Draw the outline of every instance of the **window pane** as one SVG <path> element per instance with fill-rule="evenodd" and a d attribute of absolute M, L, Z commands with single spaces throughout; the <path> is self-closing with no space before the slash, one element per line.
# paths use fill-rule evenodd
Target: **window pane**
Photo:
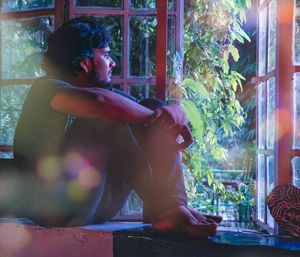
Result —
<path fill-rule="evenodd" d="M 96 7 L 113 8 L 122 8 L 123 4 L 123 1 L 121 0 L 100 0 L 102 1 L 96 0 L 77 0 L 76 2 L 76 6 L 81 7 Z"/>
<path fill-rule="evenodd" d="M 266 0 L 261 0 L 259 1 L 260 5 L 264 3 L 265 1 Z"/>
<path fill-rule="evenodd" d="M 155 0 L 131 0 L 130 3 L 130 8 L 135 9 L 155 9 L 157 1 Z M 169 10 L 171 8 L 175 10 L 176 8 L 176 0 L 168 0 L 168 6 Z"/>
<path fill-rule="evenodd" d="M 124 215 L 122 216 L 129 215 L 135 215 L 139 214 L 141 215 L 143 211 L 143 203 L 139 196 L 133 191 L 129 196 L 126 202 L 120 212 L 120 215 Z"/>
<path fill-rule="evenodd" d="M 267 130 L 266 128 L 267 136 L 267 149 L 274 149 L 275 135 L 275 78 L 272 78 L 267 81 Z"/>
<path fill-rule="evenodd" d="M 130 18 L 130 67 L 129 76 L 138 76 L 142 77 L 155 76 L 156 60 L 156 45 L 157 19 L 154 17 L 135 17 Z M 173 72 L 172 67 L 173 67 L 172 63 L 173 57 L 175 53 L 175 46 L 176 38 L 175 40 L 176 30 L 176 21 L 175 17 L 168 17 L 168 26 L 167 49 L 167 70 L 169 78 Z"/>
<path fill-rule="evenodd" d="M 263 149 L 265 148 L 266 134 L 265 136 L 266 120 L 266 98 L 265 83 L 261 83 L 258 87 L 258 126 L 258 147 L 259 149 Z"/>
<path fill-rule="evenodd" d="M 42 53 L 47 47 L 47 39 L 51 32 L 53 31 L 54 25 L 53 17 L 36 17 L 34 18 L 11 20 L 6 20 L 1 22 L 1 42 L 2 50 L 1 48 L 2 58 L 2 79 L 10 79 L 33 78 L 43 75 L 43 72 L 41 68 Z"/>
<path fill-rule="evenodd" d="M 53 8 L 55 3 L 54 4 L 54 0 L 34 0 L 36 1 L 30 0 L 32 1 L 24 0 L 3 0 L 2 3 L 2 12 L 22 11 L 26 10 L 35 9 L 40 9 Z"/>
<path fill-rule="evenodd" d="M 275 173 L 274 166 L 274 156 L 267 156 L 267 195 L 269 195 L 273 189 L 274 187 L 274 171 Z M 274 228 L 274 224 L 275 225 L 273 217 L 272 217 L 268 208 L 267 206 L 267 224 L 272 228 Z"/>
<path fill-rule="evenodd" d="M 138 17 L 131 17 L 129 27 L 130 25 L 130 41 L 129 56 L 130 54 L 129 75 L 132 76 L 155 76 L 156 44 L 156 37 L 157 23 L 157 19 L 153 17 Z"/>
<path fill-rule="evenodd" d="M 266 68 L 266 42 L 267 22 L 267 8 L 264 8 L 259 14 L 259 51 L 258 70 L 258 75 L 261 76 L 265 74 Z"/>
<path fill-rule="evenodd" d="M 13 141 L 15 130 L 22 108 L 25 98 L 29 92 L 30 86 L 28 85 L 13 85 L 9 86 L 1 86 L 0 89 L 0 145 L 13 145 Z"/>
<path fill-rule="evenodd" d="M 300 95 L 300 73 L 296 73 L 294 76 L 293 91 L 293 149 L 300 149 L 300 103 L 299 99 Z"/>
<path fill-rule="evenodd" d="M 294 63 L 298 65 L 300 64 L 300 1 L 298 0 L 296 0 L 295 20 L 294 29 Z"/>
<path fill-rule="evenodd" d="M 292 160 L 292 167 L 293 175 L 292 182 L 293 180 L 293 185 L 295 185 L 295 186 L 300 188 L 300 157 L 294 157 Z"/>
<path fill-rule="evenodd" d="M 268 71 L 275 69 L 276 61 L 276 40 L 277 16 L 277 4 L 275 0 L 273 0 L 269 5 L 269 16 L 268 35 Z"/>
<path fill-rule="evenodd" d="M 131 95 L 140 100 L 145 99 L 143 98 L 155 97 L 155 85 L 151 84 L 136 84 L 134 85 L 130 85 L 129 87 L 129 91 Z"/>
<path fill-rule="evenodd" d="M 257 217 L 259 221 L 265 222 L 265 206 L 266 208 L 265 201 L 265 157 L 263 154 L 258 155 L 257 165 L 258 163 L 257 180 Z"/>

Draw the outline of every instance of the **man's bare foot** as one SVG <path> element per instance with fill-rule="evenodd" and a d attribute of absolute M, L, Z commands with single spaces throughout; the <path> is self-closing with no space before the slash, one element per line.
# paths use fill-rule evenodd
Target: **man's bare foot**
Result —
<path fill-rule="evenodd" d="M 152 223 L 154 229 L 158 231 L 171 232 L 182 232 L 192 236 L 200 237 L 204 237 L 215 236 L 216 232 L 217 224 L 222 221 L 222 217 L 219 216 L 203 215 L 192 209 L 184 206 L 177 206 L 165 212 L 154 219 Z"/>

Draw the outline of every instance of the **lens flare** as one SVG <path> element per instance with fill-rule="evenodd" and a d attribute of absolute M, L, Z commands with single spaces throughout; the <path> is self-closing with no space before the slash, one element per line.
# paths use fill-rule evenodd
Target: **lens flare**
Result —
<path fill-rule="evenodd" d="M 67 187 L 67 193 L 69 197 L 72 201 L 79 202 L 81 202 L 87 199 L 89 195 L 89 191 L 76 180 L 74 180 L 70 182 Z"/>
<path fill-rule="evenodd" d="M 86 167 L 83 169 L 81 169 L 79 175 L 78 180 L 81 185 L 85 187 L 91 188 L 96 186 L 98 185 L 100 180 L 100 176 L 96 169 L 92 167 Z"/>
<path fill-rule="evenodd" d="M 288 133 L 290 133 L 292 129 L 292 115 L 289 110 L 283 109 L 278 109 L 275 114 L 276 116 L 274 117 L 279 117 L 281 121 L 280 124 L 277 120 L 278 132 L 278 140 L 279 140 L 285 135 Z"/>
<path fill-rule="evenodd" d="M 64 170 L 68 172 L 67 173 L 73 177 L 77 177 L 79 174 L 80 170 L 84 168 L 87 164 L 87 161 L 80 155 L 76 153 L 70 153 L 64 157 L 63 162 Z"/>
<path fill-rule="evenodd" d="M 38 165 L 37 170 L 38 174 L 44 179 L 49 181 L 53 181 L 57 179 L 61 174 L 61 167 L 60 163 L 59 158 L 55 157 L 49 157 L 40 161 Z"/>

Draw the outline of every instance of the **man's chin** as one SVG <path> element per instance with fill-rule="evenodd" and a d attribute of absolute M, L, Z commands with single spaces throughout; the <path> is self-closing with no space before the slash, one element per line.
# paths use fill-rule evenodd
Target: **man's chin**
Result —
<path fill-rule="evenodd" d="M 110 79 L 110 81 L 104 80 L 106 81 L 100 81 L 97 83 L 97 87 L 103 88 L 106 89 L 111 89 L 112 87 L 112 83 Z"/>

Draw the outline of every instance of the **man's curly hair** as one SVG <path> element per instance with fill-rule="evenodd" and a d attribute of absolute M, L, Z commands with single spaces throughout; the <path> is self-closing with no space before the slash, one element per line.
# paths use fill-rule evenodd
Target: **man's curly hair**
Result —
<path fill-rule="evenodd" d="M 54 73 L 67 73 L 75 75 L 81 71 L 80 62 L 87 58 L 93 58 L 93 49 L 106 47 L 110 44 L 112 40 L 110 35 L 103 25 L 99 24 L 96 18 L 89 16 L 82 16 L 73 19 L 64 24 L 52 34 L 48 37 L 48 49 L 44 55 L 43 69 L 49 74 Z"/>

